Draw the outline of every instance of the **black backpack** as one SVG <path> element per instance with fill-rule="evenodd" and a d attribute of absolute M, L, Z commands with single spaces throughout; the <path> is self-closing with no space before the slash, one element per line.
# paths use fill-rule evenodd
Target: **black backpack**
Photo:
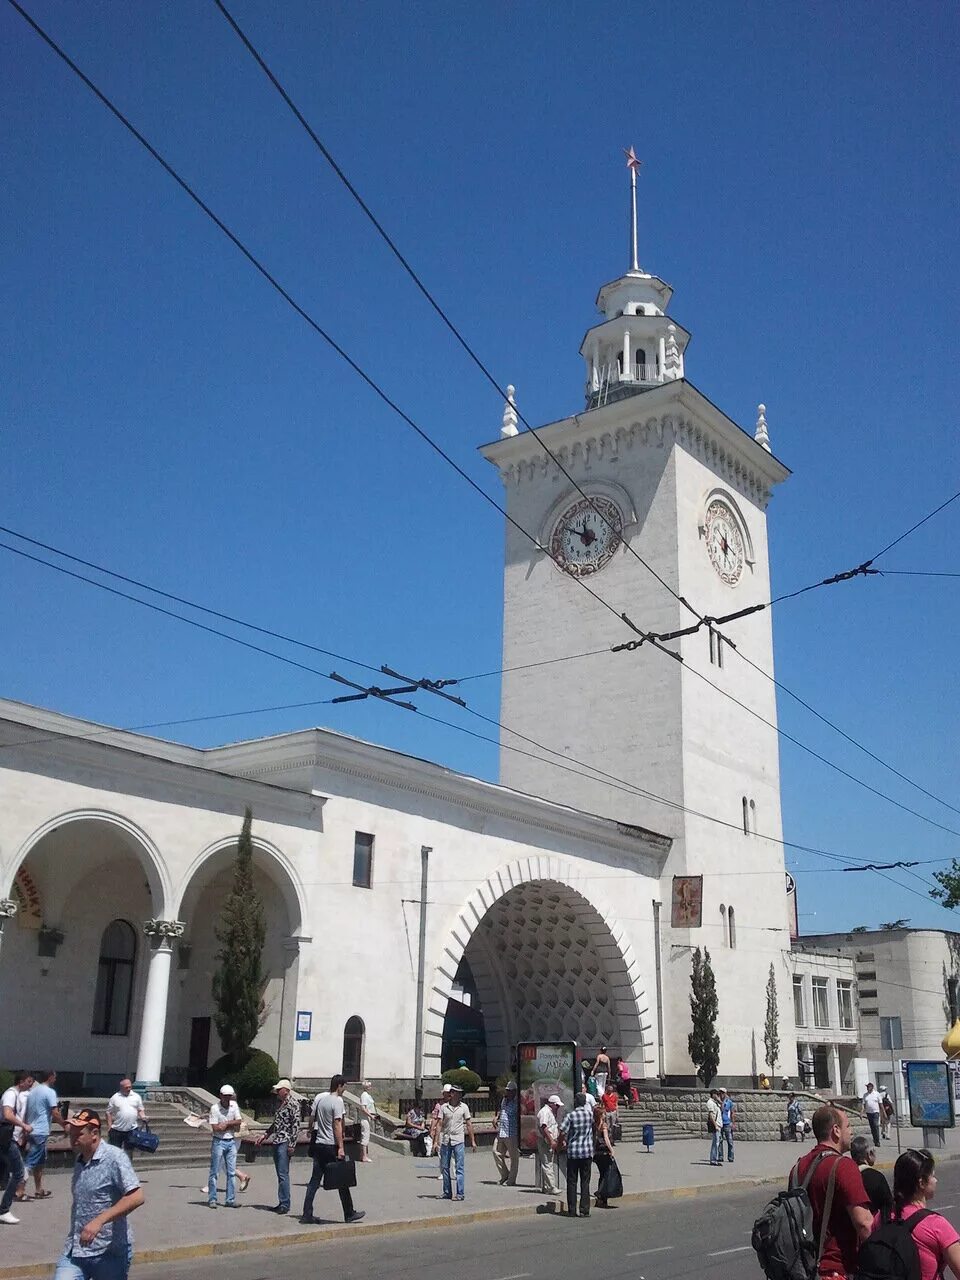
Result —
<path fill-rule="evenodd" d="M 836 1182 L 836 1160 L 841 1158 L 839 1152 L 823 1151 L 812 1162 L 802 1182 L 798 1186 L 797 1165 L 791 1172 L 787 1190 L 778 1194 L 768 1205 L 754 1224 L 751 1241 L 765 1276 L 770 1280 L 816 1280 L 819 1262 L 827 1235 Z M 807 1189 L 813 1175 L 822 1160 L 830 1156 L 835 1158 L 829 1174 L 819 1241 L 814 1240 L 813 1212 Z"/>
<path fill-rule="evenodd" d="M 922 1209 L 906 1220 L 889 1219 L 882 1222 L 861 1245 L 858 1260 L 857 1280 L 920 1280 L 921 1272 L 919 1255 L 913 1232 L 916 1226 L 934 1211 Z"/>

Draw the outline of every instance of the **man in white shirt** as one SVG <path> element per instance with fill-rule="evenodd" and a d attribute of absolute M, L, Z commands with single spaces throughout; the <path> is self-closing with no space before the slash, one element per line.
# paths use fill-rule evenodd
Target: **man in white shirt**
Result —
<path fill-rule="evenodd" d="M 558 1115 L 563 1105 L 560 1096 L 555 1094 L 550 1096 L 537 1114 L 537 1157 L 540 1189 L 548 1195 L 559 1196 L 558 1170 L 559 1132 Z"/>
<path fill-rule="evenodd" d="M 23 1200 L 26 1177 L 20 1147 L 21 1139 L 32 1130 L 28 1124 L 24 1130 L 23 1117 L 26 1096 L 35 1081 L 28 1072 L 18 1071 L 14 1078 L 14 1084 L 4 1091 L 0 1100 L 0 1224 L 15 1225 L 20 1221 L 10 1210 L 14 1199 Z"/>
<path fill-rule="evenodd" d="M 873 1082 L 868 1082 L 866 1091 L 862 1098 L 862 1103 L 875 1145 L 879 1145 L 881 1140 L 880 1123 L 882 1108 L 882 1102 L 881 1095 L 876 1091 Z"/>
<path fill-rule="evenodd" d="M 106 1105 L 109 1126 L 107 1138 L 110 1145 L 129 1150 L 130 1136 L 138 1126 L 147 1123 L 142 1097 L 133 1090 L 131 1080 L 126 1077 L 120 1081 L 118 1091 L 113 1094 Z"/>
<path fill-rule="evenodd" d="M 451 1088 L 450 1101 L 442 1104 L 439 1117 L 434 1126 L 433 1137 L 435 1142 L 439 1133 L 440 1140 L 440 1154 L 443 1188 L 442 1196 L 446 1199 L 464 1200 L 464 1167 L 465 1135 L 469 1136 L 472 1148 L 475 1153 L 477 1148 L 470 1110 L 462 1100 L 463 1091 L 461 1086 L 453 1084 Z M 457 1191 L 453 1197 L 450 1170 L 451 1158 L 455 1163 Z"/>
<path fill-rule="evenodd" d="M 369 1151 L 371 1126 L 376 1116 L 376 1104 L 370 1092 L 371 1082 L 368 1080 L 363 1082 L 363 1091 L 360 1097 L 360 1105 L 361 1111 L 360 1124 L 361 1163 L 371 1162 Z"/>
<path fill-rule="evenodd" d="M 315 1195 L 323 1182 L 324 1171 L 328 1165 L 345 1159 L 343 1127 L 346 1108 L 342 1098 L 345 1082 L 343 1075 L 336 1075 L 331 1078 L 329 1091 L 316 1095 L 311 1110 L 311 1150 L 313 1157 L 313 1170 L 306 1190 L 301 1223 L 314 1223 L 313 1206 Z M 338 1187 L 345 1223 L 359 1222 L 365 1215 L 365 1211 L 355 1210 L 348 1186 Z"/>
<path fill-rule="evenodd" d="M 226 1207 L 235 1209 L 236 1158 L 236 1134 L 243 1120 L 236 1099 L 236 1093 L 231 1085 L 225 1084 L 220 1088 L 218 1101 L 210 1108 L 209 1121 L 212 1134 L 210 1170 L 208 1184 L 208 1208 L 218 1208 L 217 1188 L 220 1166 L 226 1164 L 227 1181 L 226 1192 Z"/>

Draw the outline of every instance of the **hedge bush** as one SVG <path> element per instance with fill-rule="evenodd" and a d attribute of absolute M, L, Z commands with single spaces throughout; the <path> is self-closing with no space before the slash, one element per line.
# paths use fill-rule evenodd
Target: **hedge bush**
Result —
<path fill-rule="evenodd" d="M 13 1072 L 5 1069 L 0 1069 L 0 1092 L 2 1092 L 13 1085 L 14 1081 L 14 1077 Z"/>
<path fill-rule="evenodd" d="M 469 1068 L 452 1068 L 442 1073 L 442 1082 L 462 1087 L 464 1093 L 472 1093 L 477 1091 L 482 1083 L 481 1077 Z"/>
<path fill-rule="evenodd" d="M 228 1083 L 232 1084 L 241 1103 L 268 1097 L 280 1076 L 276 1061 L 265 1051 L 249 1050 L 239 1060 L 226 1054 L 216 1061 L 207 1071 L 206 1084 L 210 1092 L 217 1094 L 222 1084 Z"/>

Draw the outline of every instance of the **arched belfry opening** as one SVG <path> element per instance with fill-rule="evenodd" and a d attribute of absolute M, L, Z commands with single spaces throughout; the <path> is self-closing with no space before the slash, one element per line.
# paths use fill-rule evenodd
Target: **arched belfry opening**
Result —
<path fill-rule="evenodd" d="M 425 1072 L 434 1074 L 464 1059 L 484 1076 L 495 1076 L 510 1068 L 513 1046 L 520 1041 L 576 1041 L 585 1051 L 607 1044 L 614 1053 L 636 1060 L 643 1060 L 644 1024 L 648 1022 L 645 996 L 631 948 L 622 946 L 608 921 L 588 898 L 570 885 L 557 880 L 533 879 L 501 892 L 477 920 L 450 970 L 449 997 L 428 1011 L 428 1040 L 425 1046 Z M 430 1045 L 430 1013 L 437 1016 Z M 431 1055 L 436 1063 L 430 1072 Z"/>

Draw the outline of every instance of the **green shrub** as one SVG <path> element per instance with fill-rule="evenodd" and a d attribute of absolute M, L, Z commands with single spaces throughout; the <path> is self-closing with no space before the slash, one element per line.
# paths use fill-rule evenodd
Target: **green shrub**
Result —
<path fill-rule="evenodd" d="M 472 1093 L 477 1091 L 482 1083 L 481 1077 L 469 1068 L 455 1068 L 445 1071 L 442 1075 L 442 1082 L 462 1087 L 465 1093 Z"/>
<path fill-rule="evenodd" d="M 0 1069 L 0 1092 L 2 1092 L 13 1085 L 14 1081 L 13 1072 L 5 1069 Z"/>
<path fill-rule="evenodd" d="M 206 1086 L 210 1092 L 216 1094 L 224 1083 L 232 1084 L 241 1103 L 268 1097 L 273 1086 L 281 1076 L 277 1064 L 268 1053 L 260 1050 L 247 1050 L 239 1059 L 226 1055 L 217 1060 L 207 1071 Z"/>

